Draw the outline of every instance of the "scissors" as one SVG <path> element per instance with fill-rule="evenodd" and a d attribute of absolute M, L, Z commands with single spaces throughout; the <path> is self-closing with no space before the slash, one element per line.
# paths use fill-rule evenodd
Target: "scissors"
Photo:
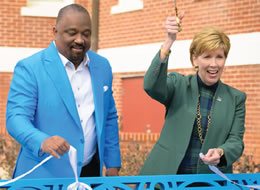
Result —
<path fill-rule="evenodd" d="M 178 10 L 176 0 L 174 0 L 175 6 L 175 13 L 178 27 L 178 32 L 181 32 L 182 31 L 179 21 L 178 14 Z"/>

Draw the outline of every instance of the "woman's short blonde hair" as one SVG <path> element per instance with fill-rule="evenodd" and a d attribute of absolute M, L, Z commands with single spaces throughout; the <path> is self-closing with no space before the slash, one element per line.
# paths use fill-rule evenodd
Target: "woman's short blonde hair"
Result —
<path fill-rule="evenodd" d="M 227 58 L 230 48 L 230 40 L 228 36 L 220 29 L 215 27 L 206 27 L 202 29 L 199 32 L 194 35 L 192 42 L 190 46 L 190 59 L 193 66 L 193 56 L 197 57 L 207 51 L 211 51 L 216 49 L 218 48 L 222 48 L 224 51 L 225 58 Z"/>

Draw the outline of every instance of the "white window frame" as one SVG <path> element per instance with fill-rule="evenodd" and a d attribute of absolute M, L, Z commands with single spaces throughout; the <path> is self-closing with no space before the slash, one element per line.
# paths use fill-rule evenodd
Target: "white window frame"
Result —
<path fill-rule="evenodd" d="M 21 15 L 24 16 L 31 16 L 48 17 L 57 17 L 59 10 L 63 7 L 70 4 L 74 3 L 74 0 L 27 0 L 27 6 L 21 8 Z"/>
<path fill-rule="evenodd" d="M 116 14 L 128 12 L 133 11 L 139 10 L 143 9 L 143 0 L 118 0 L 118 5 L 113 6 L 111 9 L 111 14 Z"/>

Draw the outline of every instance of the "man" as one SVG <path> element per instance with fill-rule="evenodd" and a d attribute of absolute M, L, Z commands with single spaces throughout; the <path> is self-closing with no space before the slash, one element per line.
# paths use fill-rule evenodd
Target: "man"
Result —
<path fill-rule="evenodd" d="M 90 50 L 91 22 L 89 14 L 85 8 L 77 4 L 71 4 L 61 9 L 56 20 L 56 24 L 53 29 L 54 40 L 49 47 L 29 57 L 18 62 L 15 68 L 13 78 L 10 87 L 7 104 L 6 122 L 7 130 L 22 146 L 17 161 L 13 177 L 16 177 L 26 172 L 39 163 L 50 154 L 57 158 L 52 159 L 26 177 L 29 178 L 74 177 L 73 171 L 70 165 L 69 158 L 67 153 L 71 145 L 77 149 L 77 157 L 78 161 L 77 166 L 78 175 L 82 177 L 102 175 L 103 163 L 105 163 L 107 176 L 117 176 L 121 165 L 119 145 L 118 128 L 117 122 L 118 118 L 114 100 L 112 93 L 112 71 L 107 59 L 98 55 Z"/>

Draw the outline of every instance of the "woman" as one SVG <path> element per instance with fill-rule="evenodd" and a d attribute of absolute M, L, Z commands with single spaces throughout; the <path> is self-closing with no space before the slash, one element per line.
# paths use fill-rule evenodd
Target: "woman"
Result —
<path fill-rule="evenodd" d="M 160 50 L 156 55 L 144 78 L 144 90 L 154 99 L 165 105 L 166 111 L 165 122 L 159 139 L 153 148 L 144 165 L 139 175 L 191 174 L 200 173 L 212 173 L 205 163 L 217 166 L 223 173 L 232 173 L 232 165 L 242 154 L 244 147 L 243 139 L 244 131 L 246 94 L 223 83 L 220 79 L 223 71 L 230 47 L 230 41 L 227 35 L 220 30 L 213 28 L 204 28 L 194 36 L 193 40 L 190 47 L 190 59 L 192 64 L 197 71 L 195 75 L 184 76 L 174 71 L 167 76 L 167 69 L 171 46 L 176 39 L 176 35 L 178 31 L 177 21 L 175 17 L 169 17 L 166 22 L 166 27 L 168 35 Z M 204 155 L 200 161 L 199 154 L 201 151 Z M 182 20 L 183 15 L 178 19 Z"/>

